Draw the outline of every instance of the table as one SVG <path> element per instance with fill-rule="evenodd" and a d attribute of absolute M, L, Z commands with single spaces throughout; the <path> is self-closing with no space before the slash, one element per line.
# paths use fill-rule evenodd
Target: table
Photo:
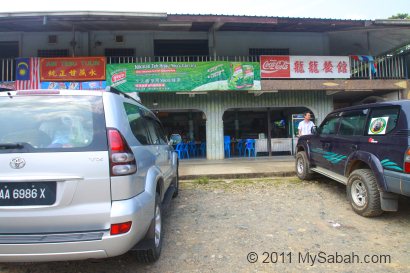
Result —
<path fill-rule="evenodd" d="M 272 138 L 271 141 L 271 151 L 273 152 L 277 152 L 288 151 L 292 153 L 292 138 Z M 255 142 L 255 149 L 256 153 L 261 152 L 268 152 L 267 143 L 267 139 L 256 139 Z"/>

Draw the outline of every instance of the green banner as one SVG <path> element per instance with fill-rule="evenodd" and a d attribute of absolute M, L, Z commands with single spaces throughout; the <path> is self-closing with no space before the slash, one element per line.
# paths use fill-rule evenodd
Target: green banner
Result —
<path fill-rule="evenodd" d="M 237 62 L 219 61 L 217 62 L 166 62 L 144 63 L 110 64 L 107 65 L 107 85 L 114 87 L 119 90 L 125 92 L 167 92 L 190 91 L 229 90 L 261 90 L 260 75 L 260 64 L 257 62 Z"/>

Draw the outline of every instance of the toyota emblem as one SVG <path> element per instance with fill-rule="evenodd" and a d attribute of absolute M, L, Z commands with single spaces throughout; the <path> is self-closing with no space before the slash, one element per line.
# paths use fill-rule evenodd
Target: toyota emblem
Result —
<path fill-rule="evenodd" d="M 26 164 L 25 160 L 22 158 L 16 157 L 18 158 L 13 158 L 10 162 L 10 167 L 14 169 L 19 169 L 23 168 Z"/>

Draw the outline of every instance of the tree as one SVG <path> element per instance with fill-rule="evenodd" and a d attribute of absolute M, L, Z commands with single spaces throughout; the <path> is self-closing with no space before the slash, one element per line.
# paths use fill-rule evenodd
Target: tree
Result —
<path fill-rule="evenodd" d="M 388 18 L 389 19 L 410 19 L 410 15 L 407 13 L 397 13 L 397 15 L 394 15 Z"/>

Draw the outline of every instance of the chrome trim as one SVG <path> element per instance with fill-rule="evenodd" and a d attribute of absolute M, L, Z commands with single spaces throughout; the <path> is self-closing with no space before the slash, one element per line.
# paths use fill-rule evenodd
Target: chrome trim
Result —
<path fill-rule="evenodd" d="M 12 234 L 8 235 L 4 234 L 0 234 L 0 244 L 23 244 L 46 243 L 53 243 L 70 242 L 93 241 L 102 239 L 104 232 L 88 232 L 86 233 L 73 233 L 51 234 L 36 234 L 30 235 L 32 234 L 26 235 L 28 234 L 20 235 Z"/>

